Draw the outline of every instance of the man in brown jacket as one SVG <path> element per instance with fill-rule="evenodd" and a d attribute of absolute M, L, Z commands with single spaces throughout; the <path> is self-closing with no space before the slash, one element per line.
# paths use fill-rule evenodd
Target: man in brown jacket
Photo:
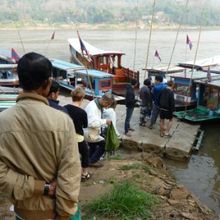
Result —
<path fill-rule="evenodd" d="M 68 115 L 49 106 L 46 98 L 51 84 L 51 78 L 52 66 L 50 61 L 42 55 L 35 53 L 29 53 L 20 58 L 17 69 L 20 85 L 23 89 L 23 93 L 19 95 L 15 106 L 0 113 L 0 193 L 4 193 L 10 198 L 14 205 L 16 214 L 22 219 L 29 220 L 58 219 L 67 219 L 76 212 L 80 185 L 81 169 L 74 125 Z M 54 195 L 52 186 L 56 181 L 56 189 Z"/>

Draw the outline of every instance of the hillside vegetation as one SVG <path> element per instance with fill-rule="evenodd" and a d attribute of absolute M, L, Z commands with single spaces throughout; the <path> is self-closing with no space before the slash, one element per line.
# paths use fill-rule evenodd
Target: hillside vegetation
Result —
<path fill-rule="evenodd" d="M 146 23 L 150 22 L 152 12 L 153 0 L 87 0 L 37 0 L 0 0 L 0 23 L 13 23 L 18 22 L 22 24 L 26 22 L 51 24 L 54 23 L 64 23 L 68 24 L 77 23 L 85 23 L 94 24 L 107 23 L 116 24 L 121 23 L 141 21 Z M 220 25 L 220 2 L 216 0 L 212 0 L 206 1 L 190 0 L 187 8 L 186 5 L 186 0 L 156 0 L 155 16 L 155 23 L 162 24 L 172 24 L 179 23 L 187 25 L 198 25 L 200 24 L 209 26 L 216 25 Z"/>

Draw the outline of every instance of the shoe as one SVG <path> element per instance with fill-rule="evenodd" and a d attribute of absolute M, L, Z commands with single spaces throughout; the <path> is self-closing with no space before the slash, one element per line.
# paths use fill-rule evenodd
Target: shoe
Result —
<path fill-rule="evenodd" d="M 146 123 L 139 123 L 139 126 L 146 127 Z"/>
<path fill-rule="evenodd" d="M 88 172 L 86 173 L 81 175 L 81 181 L 83 182 L 91 178 L 91 174 Z"/>
<path fill-rule="evenodd" d="M 104 164 L 99 161 L 96 161 L 98 162 L 92 163 L 88 166 L 92 167 L 99 168 L 104 166 Z"/>
<path fill-rule="evenodd" d="M 135 129 L 131 128 L 129 128 L 129 131 L 135 131 Z"/>
<path fill-rule="evenodd" d="M 164 136 L 168 138 L 171 138 L 173 136 L 170 134 L 165 134 Z"/>
<path fill-rule="evenodd" d="M 132 136 L 131 133 L 128 132 L 124 134 L 128 137 L 131 137 Z"/>
<path fill-rule="evenodd" d="M 149 125 L 148 127 L 149 129 L 153 129 L 153 125 Z"/>

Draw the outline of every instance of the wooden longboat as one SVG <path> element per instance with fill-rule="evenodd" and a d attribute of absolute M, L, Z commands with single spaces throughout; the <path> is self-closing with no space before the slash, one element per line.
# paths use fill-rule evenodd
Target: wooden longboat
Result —
<path fill-rule="evenodd" d="M 112 78 L 113 78 L 112 74 L 105 73 L 105 72 L 93 69 L 86 69 L 83 66 L 56 59 L 52 59 L 51 62 L 52 62 L 53 70 L 53 78 L 58 81 L 61 87 L 67 90 L 71 91 L 78 86 L 81 86 L 85 88 L 86 96 L 86 98 L 90 100 L 96 97 L 101 97 L 104 93 L 108 92 L 112 93 Z M 115 96 L 119 101 L 123 99 L 123 98 L 119 96 Z"/>
<path fill-rule="evenodd" d="M 126 91 L 126 87 L 129 82 L 132 80 L 130 79 L 136 79 L 139 84 L 139 72 L 130 69 L 122 66 L 122 62 L 121 60 L 123 55 L 126 55 L 122 52 L 118 51 L 107 51 L 99 49 L 91 45 L 85 41 L 83 41 L 84 44 L 89 55 L 85 54 L 82 54 L 81 48 L 80 46 L 79 39 L 77 38 L 72 38 L 68 40 L 70 48 L 71 58 L 71 62 L 78 64 L 80 62 L 84 65 L 89 69 L 94 69 L 98 70 L 103 71 L 112 75 L 113 77 L 112 89 L 113 93 L 124 96 Z M 138 86 L 137 90 L 140 87 Z"/>

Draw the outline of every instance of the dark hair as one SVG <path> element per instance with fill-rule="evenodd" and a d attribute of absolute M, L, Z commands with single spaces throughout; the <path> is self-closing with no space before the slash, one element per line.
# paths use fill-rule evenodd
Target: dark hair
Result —
<path fill-rule="evenodd" d="M 163 81 L 163 77 L 160 75 L 156 75 L 155 78 L 156 81 L 162 82 Z"/>
<path fill-rule="evenodd" d="M 102 100 L 107 102 L 112 103 L 114 100 L 114 95 L 108 92 L 104 93 L 104 95 L 102 96 Z"/>
<path fill-rule="evenodd" d="M 149 86 L 151 85 L 151 80 L 149 78 L 144 80 L 144 85 Z"/>
<path fill-rule="evenodd" d="M 131 79 L 130 84 L 131 82 L 132 87 L 133 86 L 137 84 L 137 80 L 135 79 Z"/>
<path fill-rule="evenodd" d="M 52 80 L 52 81 L 49 93 L 48 95 L 50 95 L 53 91 L 55 93 L 59 91 L 60 90 L 60 86 L 58 82 L 54 80 Z"/>
<path fill-rule="evenodd" d="M 171 80 L 167 82 L 167 86 L 168 86 L 172 88 L 174 88 L 175 84 L 172 80 Z"/>
<path fill-rule="evenodd" d="M 37 53 L 31 52 L 26 54 L 21 58 L 20 58 L 18 63 L 17 70 L 20 85 L 23 89 L 28 91 L 33 90 L 35 90 L 42 86 L 42 85 L 46 79 L 47 81 L 51 75 L 52 69 L 52 65 L 49 59 Z"/>

